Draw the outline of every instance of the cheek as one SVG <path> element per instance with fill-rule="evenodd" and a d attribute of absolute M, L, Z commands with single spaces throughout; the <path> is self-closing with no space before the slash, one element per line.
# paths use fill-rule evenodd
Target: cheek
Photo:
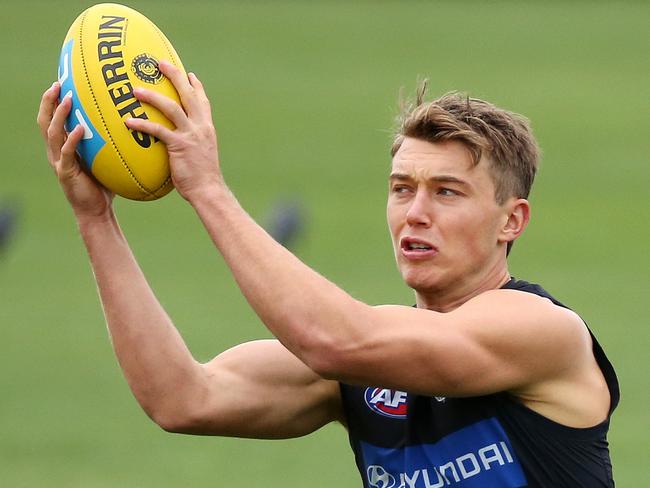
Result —
<path fill-rule="evenodd" d="M 479 209 L 477 211 L 465 214 L 456 218 L 449 222 L 449 229 L 454 233 L 455 250 L 466 255 L 468 258 L 477 257 L 491 251 L 496 243 L 496 226 L 494 220 L 485 218 L 485 214 L 481 215 Z"/>
<path fill-rule="evenodd" d="M 389 205 L 387 208 L 387 222 L 391 237 L 394 243 L 396 236 L 400 230 L 400 226 L 403 221 L 403 217 L 399 214 L 399 210 L 393 206 Z"/>

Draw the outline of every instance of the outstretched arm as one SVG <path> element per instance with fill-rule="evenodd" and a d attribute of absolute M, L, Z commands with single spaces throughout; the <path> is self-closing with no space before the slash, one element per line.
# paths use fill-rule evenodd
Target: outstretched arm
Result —
<path fill-rule="evenodd" d="M 82 171 L 74 152 L 84 130 L 78 126 L 67 136 L 63 124 L 71 106 L 69 97 L 57 104 L 60 87 L 55 83 L 43 96 L 37 120 L 47 145 L 48 159 L 73 210 L 92 265 L 114 349 L 121 367 L 136 398 L 148 415 L 164 428 L 172 431 L 254 437 L 282 437 L 302 435 L 338 418 L 338 388 L 335 383 L 322 379 L 298 360 L 275 340 L 245 344 L 224 353 L 205 365 L 195 361 L 180 335 L 154 295 L 131 251 L 114 215 L 111 204 L 113 196 Z M 279 389 L 284 395 L 275 395 Z"/>
<path fill-rule="evenodd" d="M 177 190 L 195 209 L 216 246 L 227 262 L 244 295 L 270 331 L 291 351 L 306 364 L 324 377 L 357 384 L 376 385 L 429 395 L 474 396 L 509 390 L 530 403 L 550 405 L 553 414 L 575 409 L 563 419 L 584 421 L 584 412 L 564 400 L 566 391 L 576 387 L 602 400 L 602 379 L 593 359 L 589 334 L 578 317 L 542 298 L 515 291 L 499 290 L 481 294 L 449 314 L 397 306 L 371 307 L 356 300 L 303 263 L 269 236 L 243 210 L 225 184 L 220 170 L 210 106 L 200 81 L 192 74 L 186 77 L 170 63 L 161 63 L 161 71 L 173 81 L 180 95 L 182 106 L 154 92 L 140 89 L 135 91 L 136 97 L 159 108 L 177 126 L 174 131 L 145 120 L 131 119 L 127 123 L 131 129 L 148 132 L 164 141 L 168 146 L 173 177 Z"/>

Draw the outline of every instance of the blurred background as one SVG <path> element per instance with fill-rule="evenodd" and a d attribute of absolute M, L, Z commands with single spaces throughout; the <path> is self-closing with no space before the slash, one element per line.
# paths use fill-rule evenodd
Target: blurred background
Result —
<path fill-rule="evenodd" d="M 541 284 L 583 316 L 602 342 L 619 374 L 624 399 L 612 420 L 610 440 L 617 486 L 628 488 L 650 486 L 648 393 L 650 204 L 649 199 L 650 4 L 646 2 L 288 1 L 132 1 L 127 3 L 149 17 L 167 34 L 189 70 L 197 72 L 211 97 L 225 175 L 240 200 L 255 218 L 273 225 L 294 225 L 276 221 L 284 208 L 304 224 L 290 244 L 300 258 L 358 298 L 371 303 L 413 303 L 412 292 L 404 287 L 395 269 L 384 217 L 391 131 L 400 87 L 410 94 L 419 78 L 429 77 L 432 97 L 451 90 L 465 91 L 530 117 L 545 156 L 532 196 L 533 222 L 511 254 L 512 274 Z M 61 43 L 70 24 L 92 1 L 2 1 L 0 44 L 5 46 L 0 139 L 4 155 L 0 175 L 0 486 L 23 487 L 255 487 L 360 487 L 344 429 L 334 424 L 309 437 L 286 441 L 260 441 L 171 435 L 159 430 L 138 408 L 114 359 L 87 259 L 71 214 L 47 164 L 35 119 L 41 93 L 54 81 Z M 234 343 L 269 336 L 245 302 L 191 209 L 174 193 L 157 202 L 115 201 L 119 219 L 154 289 L 199 360 L 207 360 Z"/>

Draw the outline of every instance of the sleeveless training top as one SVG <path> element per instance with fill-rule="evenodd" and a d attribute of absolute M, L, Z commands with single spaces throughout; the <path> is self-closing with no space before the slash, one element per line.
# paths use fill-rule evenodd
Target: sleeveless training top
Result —
<path fill-rule="evenodd" d="M 603 373 L 611 395 L 611 405 L 607 420 L 591 428 L 571 428 L 555 422 L 526 407 L 504 392 L 478 397 L 462 398 L 426 397 L 378 387 L 363 387 L 341 384 L 342 402 L 348 425 L 350 441 L 365 488 L 431 488 L 435 487 L 488 488 L 530 487 L 535 488 L 589 488 L 614 487 L 607 438 L 610 417 L 619 400 L 619 388 L 614 370 L 592 333 L 594 355 Z M 558 306 L 565 307 L 537 285 L 512 279 L 502 287 L 532 293 L 549 299 Z"/>

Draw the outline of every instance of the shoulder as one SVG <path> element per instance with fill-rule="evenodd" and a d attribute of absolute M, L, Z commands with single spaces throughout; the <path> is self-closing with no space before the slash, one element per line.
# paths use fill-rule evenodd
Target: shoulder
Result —
<path fill-rule="evenodd" d="M 532 377 L 536 381 L 565 374 L 586 361 L 591 361 L 593 357 L 591 337 L 585 323 L 575 312 L 554 302 L 549 298 L 532 293 L 509 289 L 498 289 L 483 293 L 470 300 L 450 314 L 450 318 L 487 349 L 500 356 L 535 373 Z"/>
<path fill-rule="evenodd" d="M 451 313 L 456 320 L 477 325 L 490 325 L 494 327 L 509 329 L 523 333 L 537 335 L 542 335 L 548 338 L 563 338 L 570 341 L 590 342 L 589 332 L 584 322 L 575 312 L 554 302 L 550 297 L 513 289 L 498 289 L 485 292 L 473 298 Z"/>
<path fill-rule="evenodd" d="M 561 305 L 549 295 L 542 296 L 532 293 L 509 289 L 501 289 L 485 293 L 467 302 L 460 314 L 477 315 L 481 312 L 492 325 L 491 338 L 502 336 L 502 346 L 495 341 L 491 345 L 495 348 L 506 347 L 513 362 L 529 373 L 526 381 L 511 386 L 508 390 L 526 406 L 548 418 L 567 426 L 578 427 L 591 427 L 601 422 L 607 417 L 610 406 L 610 395 L 607 382 L 595 357 L 593 339 L 584 321 L 573 311 Z"/>

